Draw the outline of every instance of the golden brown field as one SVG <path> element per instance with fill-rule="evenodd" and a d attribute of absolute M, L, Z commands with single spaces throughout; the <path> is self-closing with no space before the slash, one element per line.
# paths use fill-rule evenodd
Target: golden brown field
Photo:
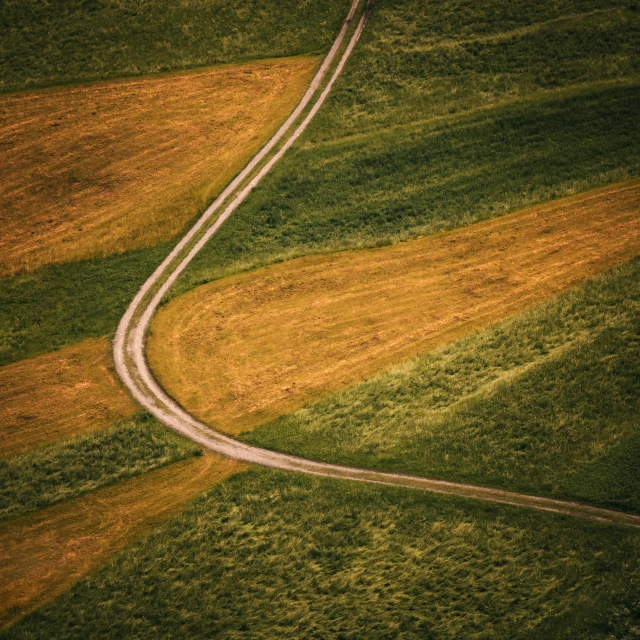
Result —
<path fill-rule="evenodd" d="M 10 364 L 0 368 L 0 456 L 15 454 L 31 448 L 109 426 L 118 420 L 129 417 L 135 413 L 136 407 L 114 376 L 110 362 L 110 342 L 105 338 L 96 338 L 40 356 Z"/>
<path fill-rule="evenodd" d="M 246 467 L 234 461 L 222 459 L 211 454 L 204 455 L 157 470 L 98 491 L 7 522 L 0 526 L 0 628 L 7 625 L 68 589 L 83 575 L 99 565 L 117 550 L 181 510 L 188 501 L 203 490 Z"/>
<path fill-rule="evenodd" d="M 640 181 L 634 180 L 452 231 L 384 248 L 301 258 L 220 280 L 193 290 L 162 308 L 153 324 L 147 352 L 152 369 L 165 389 L 188 410 L 218 429 L 235 435 L 403 360 L 541 302 L 601 272 L 631 259 L 640 252 Z"/>
<path fill-rule="evenodd" d="M 48 263 L 70 261 L 153 245 L 173 238 L 212 199 L 279 126 L 303 94 L 319 61 L 314 57 L 299 57 L 216 67 L 212 69 L 0 96 L 0 277 L 37 268 Z"/>

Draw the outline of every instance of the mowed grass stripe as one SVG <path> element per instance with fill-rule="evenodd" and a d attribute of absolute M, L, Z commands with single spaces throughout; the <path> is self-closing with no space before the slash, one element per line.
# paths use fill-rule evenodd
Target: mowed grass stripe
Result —
<path fill-rule="evenodd" d="M 110 353 L 110 342 L 105 337 L 88 340 L 57 351 L 0 367 L 0 457 L 16 454 L 40 446 L 107 427 L 119 420 L 131 417 L 138 410 L 128 395 L 117 381 L 111 368 Z"/>
<path fill-rule="evenodd" d="M 194 415 L 224 432 L 238 434 L 398 362 L 546 300 L 573 285 L 632 258 L 640 249 L 640 181 L 635 180 L 516 213 L 458 230 L 384 248 L 302 258 L 208 284 L 170 302 L 159 313 L 153 324 L 147 351 L 151 367 L 165 389 Z"/>
<path fill-rule="evenodd" d="M 0 96 L 0 136 L 4 156 L 0 171 L 0 276 L 38 268 L 49 263 L 71 261 L 154 245 L 172 239 L 231 179 L 285 119 L 305 91 L 318 64 L 318 57 L 298 57 L 211 68 L 203 71 Z"/>
<path fill-rule="evenodd" d="M 84 497 L 62 503 L 4 524 L 0 528 L 0 627 L 4 627 L 66 590 L 82 576 L 102 563 L 117 550 L 178 512 L 194 496 L 224 478 L 244 468 L 238 463 L 206 454 L 115 485 Z"/>

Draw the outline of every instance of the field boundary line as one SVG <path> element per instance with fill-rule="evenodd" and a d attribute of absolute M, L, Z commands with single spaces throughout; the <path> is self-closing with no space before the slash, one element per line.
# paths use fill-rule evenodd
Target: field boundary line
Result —
<path fill-rule="evenodd" d="M 311 103 L 342 46 L 361 1 L 353 0 L 349 13 L 336 39 L 301 102 L 275 135 L 209 207 L 139 290 L 119 324 L 114 341 L 113 352 L 117 372 L 135 399 L 165 425 L 207 448 L 227 457 L 267 467 L 327 477 L 416 489 L 575 516 L 597 521 L 640 528 L 640 516 L 613 511 L 572 502 L 534 496 L 485 487 L 415 476 L 370 470 L 319 462 L 247 445 L 207 426 L 188 413 L 160 387 L 150 371 L 145 355 L 145 338 L 152 318 L 165 294 L 196 255 L 300 136 L 321 107 L 343 69 L 361 35 L 372 8 L 373 0 L 368 0 L 360 18 L 330 78 L 304 118 L 277 151 L 267 160 L 269 155 Z M 206 229 L 215 212 L 235 193 L 234 198 L 210 227 Z"/>

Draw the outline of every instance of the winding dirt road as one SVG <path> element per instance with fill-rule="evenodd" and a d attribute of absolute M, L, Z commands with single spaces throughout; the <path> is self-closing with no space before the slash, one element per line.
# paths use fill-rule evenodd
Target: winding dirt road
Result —
<path fill-rule="evenodd" d="M 247 445 L 214 430 L 195 419 L 166 394 L 153 378 L 145 358 L 145 337 L 151 320 L 164 295 L 195 256 L 304 131 L 325 100 L 359 39 L 371 10 L 372 0 L 368 2 L 358 21 L 354 24 L 361 0 L 353 0 L 348 16 L 332 47 L 302 100 L 282 127 L 206 211 L 140 289 L 120 322 L 114 341 L 114 355 L 117 372 L 136 400 L 164 424 L 205 447 L 231 458 L 268 467 L 329 477 L 412 488 L 547 511 L 640 528 L 640 516 L 616 512 L 571 502 L 561 501 L 471 485 L 323 463 L 304 459 Z M 217 220 L 213 215 L 227 203 Z M 342 46 L 348 35 L 347 45 Z M 329 80 L 324 79 L 330 71 Z"/>

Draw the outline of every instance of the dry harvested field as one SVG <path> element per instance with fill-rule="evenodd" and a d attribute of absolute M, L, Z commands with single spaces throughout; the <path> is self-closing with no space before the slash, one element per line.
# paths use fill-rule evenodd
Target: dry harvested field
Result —
<path fill-rule="evenodd" d="M 204 455 L 160 469 L 101 490 L 5 523 L 0 528 L 0 628 L 7 625 L 68 589 L 83 575 L 103 562 L 113 553 L 134 539 L 180 511 L 188 500 L 217 482 L 246 467 L 234 461 L 224 460 L 211 454 Z"/>
<path fill-rule="evenodd" d="M 0 96 L 0 277 L 48 264 L 104 255 L 156 244 L 174 237 L 214 197 L 288 115 L 306 89 L 319 61 L 314 57 L 299 57 L 216 67 L 208 70 Z"/>
<path fill-rule="evenodd" d="M 8 365 L 0 368 L 0 456 L 15 454 L 31 448 L 109 426 L 118 420 L 132 416 L 137 408 L 114 376 L 110 363 L 110 342 L 105 338 L 96 338 L 47 354 Z"/>
<path fill-rule="evenodd" d="M 163 387 L 189 411 L 221 431 L 235 435 L 403 360 L 541 302 L 605 270 L 629 260 L 640 252 L 640 181 L 636 180 L 583 194 L 449 232 L 383 248 L 301 258 L 210 283 L 181 296 L 162 308 L 153 324 L 147 352 L 153 370 Z"/>

